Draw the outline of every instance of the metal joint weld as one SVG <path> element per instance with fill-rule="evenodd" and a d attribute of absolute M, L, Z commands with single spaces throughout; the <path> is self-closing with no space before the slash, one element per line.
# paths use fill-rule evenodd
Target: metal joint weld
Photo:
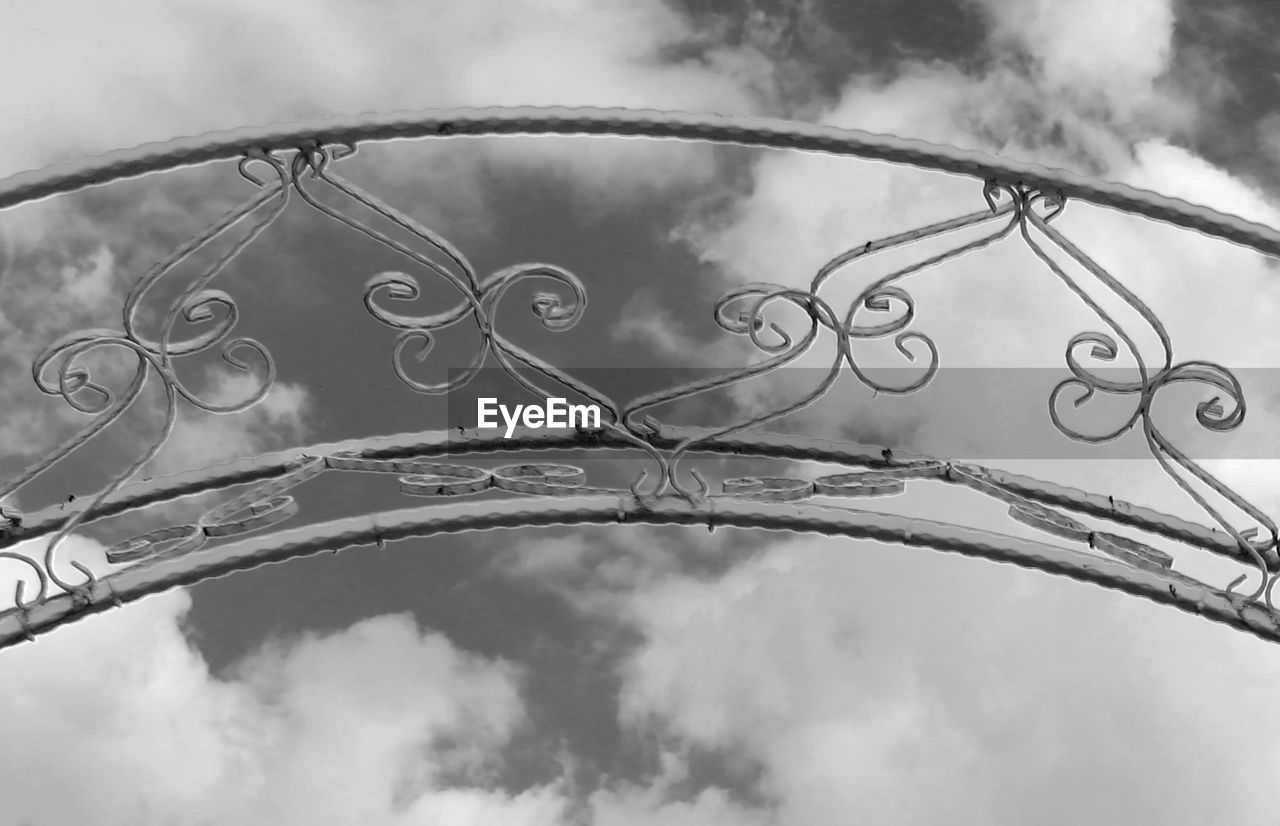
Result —
<path fill-rule="evenodd" d="M 35 642 L 36 636 L 29 622 L 30 609 L 18 606 L 16 616 L 24 637 L 29 642 Z"/>
<path fill-rule="evenodd" d="M 112 585 L 109 578 L 101 580 L 106 587 L 109 593 L 109 599 L 116 608 L 121 608 L 124 604 L 122 599 L 119 594 Z"/>
<path fill-rule="evenodd" d="M 82 609 L 94 603 L 92 589 L 93 583 L 91 582 L 76 588 L 69 592 L 72 597 L 73 608 L 76 610 Z"/>

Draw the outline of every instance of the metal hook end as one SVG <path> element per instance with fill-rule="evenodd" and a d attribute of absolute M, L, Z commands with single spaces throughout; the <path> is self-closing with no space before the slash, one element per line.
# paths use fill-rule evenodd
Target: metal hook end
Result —
<path fill-rule="evenodd" d="M 244 178 L 256 186 L 260 188 L 266 185 L 266 182 L 249 171 L 247 167 L 249 163 L 256 161 L 271 162 L 267 153 L 262 147 L 250 147 L 245 153 L 239 161 L 237 167 L 239 174 Z"/>
<path fill-rule="evenodd" d="M 700 488 L 696 491 L 690 491 L 683 488 L 677 487 L 678 492 L 691 504 L 696 506 L 707 500 L 710 489 L 710 487 L 704 478 L 695 467 L 690 472 Z"/>
<path fill-rule="evenodd" d="M 358 150 L 358 142 L 354 141 L 346 142 L 334 145 L 329 151 L 330 159 L 335 161 L 344 159 L 352 156 L 356 154 Z"/>
<path fill-rule="evenodd" d="M 648 476 L 648 471 L 642 468 L 639 474 L 630 487 L 631 494 L 635 497 L 636 502 L 642 507 L 649 508 L 649 497 L 640 490 L 641 486 Z"/>
<path fill-rule="evenodd" d="M 83 564 L 77 561 L 72 561 L 68 564 L 86 577 L 86 581 L 77 586 L 67 589 L 72 597 L 75 608 L 84 608 L 94 602 L 94 590 L 98 580 L 95 574 Z"/>
<path fill-rule="evenodd" d="M 1273 602 L 1273 592 L 1275 584 L 1280 580 L 1280 576 L 1271 576 L 1264 590 L 1264 601 L 1267 608 L 1274 616 L 1277 612 Z"/>
<path fill-rule="evenodd" d="M 1228 597 L 1239 596 L 1233 592 L 1237 587 L 1247 579 L 1247 574 L 1241 574 L 1227 585 L 1224 591 L 1224 595 Z"/>
<path fill-rule="evenodd" d="M 998 207 L 996 201 L 1000 195 L 1000 184 L 995 178 L 987 179 L 984 183 L 983 195 L 993 215 L 998 212 Z"/>

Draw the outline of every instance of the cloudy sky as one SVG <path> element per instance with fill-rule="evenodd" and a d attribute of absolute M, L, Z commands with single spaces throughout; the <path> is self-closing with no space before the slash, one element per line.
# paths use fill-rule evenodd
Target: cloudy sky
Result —
<path fill-rule="evenodd" d="M 634 527 L 491 532 L 325 554 L 164 593 L 0 652 L 0 824 L 707 824 L 1276 823 L 1272 783 L 1280 766 L 1280 648 L 1175 611 L 1065 579 L 918 549 L 788 534 Z M 0 176 L 164 138 L 247 125 L 373 111 L 483 105 L 625 106 L 791 118 L 977 149 L 1131 184 L 1280 227 L 1280 5 L 1263 1 L 935 0 L 578 0 L 338 3 L 333 0 L 135 0 L 122 4 L 53 0 L 6 7 L 0 27 Z M 864 242 L 983 208 L 979 181 L 852 159 L 673 142 L 577 138 L 494 138 L 364 146 L 340 171 L 451 240 L 485 273 L 528 260 L 565 266 L 586 283 L 591 305 L 573 331 L 548 333 L 527 318 L 533 287 L 516 289 L 500 317 L 511 337 L 546 360 L 647 390 L 685 367 L 737 367 L 753 356 L 711 321 L 717 296 L 748 281 L 804 287 L 827 259 Z M 986 395 L 952 379 L 909 399 L 877 399 L 850 380 L 790 428 L 953 455 L 1100 491 L 1208 523 L 1132 440 L 1100 462 L 1038 437 L 992 439 L 1042 415 L 1071 336 L 1099 325 L 1017 238 L 905 281 L 946 368 L 977 368 L 998 384 Z M 443 426 L 452 412 L 444 400 L 413 393 L 392 372 L 393 332 L 364 314 L 363 283 L 404 259 L 296 204 L 217 280 L 241 305 L 240 333 L 261 338 L 280 368 L 272 394 L 244 415 L 211 417 L 188 407 L 147 476 L 263 451 Z M 254 189 L 225 162 L 112 185 L 0 212 L 0 478 L 16 473 L 83 424 L 80 414 L 34 388 L 29 365 L 41 348 L 72 330 L 118 326 L 124 294 L 149 266 Z M 1204 464 L 1271 514 L 1280 510 L 1268 437 L 1280 424 L 1279 358 L 1266 332 L 1280 307 L 1276 264 L 1251 250 L 1078 202 L 1054 223 L 1161 315 L 1180 360 L 1212 360 L 1238 370 L 1251 407 L 1238 441 L 1215 442 L 1189 426 L 1199 389 L 1157 414 Z M 93 492 L 145 450 L 163 423 L 163 395 L 153 386 L 113 428 L 10 500 L 27 511 Z M 388 481 L 332 474 L 299 489 L 299 524 L 407 505 Z M 214 503 L 202 498 L 95 525 L 68 540 L 67 553 L 103 569 L 102 548 L 141 531 L 191 518 Z M 930 488 L 882 506 L 1032 536 L 974 493 Z M 228 404 L 252 392 L 252 381 L 212 358 L 178 368 L 201 396 Z M 720 400 L 737 414 L 812 387 L 815 371 L 798 369 Z M 436 382 L 469 360 L 477 335 L 458 326 L 412 374 Z M 937 244 L 841 274 L 827 296 L 841 308 L 873 277 L 946 248 Z M 1237 570 L 1172 545 L 1178 569 L 1224 585 Z M 642 464 L 584 459 L 592 479 L 616 483 Z M 890 341 L 863 344 L 865 364 L 904 367 Z M 120 360 L 102 356 L 96 376 L 127 384 Z M 819 469 L 757 464 L 756 472 L 818 474 Z M 184 285 L 199 276 L 198 260 L 173 274 Z M 704 460 L 713 479 L 741 469 Z"/>

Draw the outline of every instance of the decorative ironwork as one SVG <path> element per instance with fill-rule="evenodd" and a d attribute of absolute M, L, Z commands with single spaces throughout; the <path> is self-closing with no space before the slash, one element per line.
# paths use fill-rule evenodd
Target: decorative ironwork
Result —
<path fill-rule="evenodd" d="M 1280 232 L 1176 200 L 1036 166 L 890 137 L 782 122 L 622 110 L 512 109 L 403 114 L 229 133 L 125 151 L 0 182 L 0 208 L 144 173 L 232 157 L 255 192 L 186 242 L 135 284 L 124 303 L 121 329 L 73 332 L 45 348 L 32 365 L 36 387 L 93 419 L 80 432 L 0 486 L 0 498 L 15 493 L 119 419 L 153 376 L 163 382 L 167 414 L 158 434 L 139 458 L 69 512 L 53 506 L 30 514 L 0 507 L 0 559 L 18 561 L 31 573 L 15 578 L 13 608 L 0 613 L 0 648 L 78 618 L 171 587 L 306 554 L 415 536 L 516 526 L 625 523 L 730 525 L 867 538 L 983 557 L 1091 582 L 1192 612 L 1280 642 L 1280 619 L 1270 596 L 1280 570 L 1276 522 L 1180 451 L 1151 420 L 1157 392 L 1177 382 L 1203 385 L 1215 394 L 1196 407 L 1196 422 L 1216 433 L 1239 428 L 1247 409 L 1239 380 L 1221 365 L 1200 361 L 1175 362 L 1171 337 L 1152 310 L 1053 225 L 1071 198 L 1109 206 L 1280 255 Z M 764 358 L 735 371 L 620 402 L 507 338 L 497 328 L 497 309 L 514 284 L 536 279 L 550 284 L 532 298 L 531 312 L 551 333 L 571 329 L 587 311 L 588 291 L 580 277 L 551 263 L 517 264 L 483 278 L 461 249 L 334 171 L 361 143 L 393 138 L 514 134 L 640 135 L 825 151 L 966 174 L 981 181 L 984 205 L 972 213 L 850 248 L 820 268 L 806 290 L 761 282 L 733 288 L 712 309 L 722 331 L 748 339 Z M 277 377 L 274 359 L 261 341 L 231 336 L 240 315 L 234 296 L 210 285 L 232 260 L 273 224 L 293 199 L 389 248 L 458 297 L 450 309 L 426 315 L 399 314 L 390 306 L 422 295 L 418 275 L 386 271 L 367 280 L 362 301 L 371 318 L 398 332 L 390 356 L 397 377 L 412 392 L 437 396 L 458 391 L 492 361 L 528 391 L 546 398 L 571 389 L 605 412 L 599 427 L 518 432 L 511 438 L 478 431 L 375 437 L 260 456 L 159 479 L 130 482 L 158 453 L 175 428 L 179 398 L 207 413 L 240 414 L 265 398 Z M 1081 332 L 1066 344 L 1066 377 L 1048 397 L 1049 418 L 1060 433 L 1080 443 L 1103 444 L 1139 428 L 1158 466 L 1198 505 L 1216 529 L 1103 496 L 938 457 L 766 433 L 762 428 L 818 402 L 845 374 L 878 393 L 903 396 L 929 386 L 942 360 L 928 333 L 915 329 L 916 301 L 897 281 L 1013 238 L 1014 234 L 1093 313 L 1104 329 Z M 661 421 L 655 412 L 666 405 L 773 373 L 830 342 L 829 369 L 812 390 L 771 411 L 715 428 L 685 428 Z M 290 490 L 319 475 L 333 473 L 396 474 L 403 495 L 451 501 L 246 537 L 281 525 L 300 510 Z M 256 485 L 191 522 L 146 532 L 108 548 L 107 563 L 129 567 L 102 575 L 75 561 L 62 565 L 57 552 L 68 535 L 95 521 L 196 493 L 214 492 L 249 483 Z M 910 485 L 959 484 L 1007 504 L 1009 517 L 1060 544 L 856 508 L 862 499 L 903 494 Z M 590 486 L 581 467 L 527 460 L 490 468 L 433 460 L 464 453 L 509 455 L 564 448 L 640 451 L 651 466 L 628 486 Z M 869 256 L 988 224 L 991 232 L 876 279 L 845 307 L 834 306 L 824 292 L 848 266 Z M 1220 589 L 1175 571 L 1173 556 L 1142 541 L 1093 529 L 1075 517 L 1100 519 L 1221 556 L 1261 572 L 1249 594 L 1236 593 L 1247 573 Z M 772 475 L 725 479 L 718 493 L 688 459 L 707 453 L 821 461 L 847 469 L 811 479 Z M 179 265 L 240 225 L 247 230 L 170 304 L 155 340 L 139 332 L 139 310 L 150 291 Z M 222 406 L 197 397 L 176 372 L 182 358 L 217 350 L 229 365 L 258 378 L 250 398 Z M 427 358 L 441 329 L 474 323 L 481 341 L 467 369 L 440 384 L 413 379 L 402 360 Z M 1137 314 L 1161 342 L 1158 358 L 1148 359 L 1128 332 L 1047 250 L 1070 258 Z M 1089 434 L 1068 425 L 1057 411 L 1063 394 L 1078 389 L 1075 408 L 1101 395 L 1134 400 L 1129 417 L 1105 433 Z M 895 384 L 880 382 L 860 365 L 857 349 L 862 342 L 887 339 L 916 370 L 913 380 Z M 83 357 L 102 348 L 124 353 L 134 373 L 122 393 L 94 379 Z M 429 251 L 418 251 L 335 204 L 359 206 L 411 235 Z M 1116 382 L 1099 371 L 1124 355 L 1136 364 L 1137 380 Z M 788 331 L 769 314 L 781 304 L 801 312 L 808 326 Z M 48 537 L 41 559 L 11 551 L 20 542 Z M 173 334 L 179 316 L 206 331 L 180 341 Z M 1243 530 L 1222 512 L 1228 505 L 1253 523 Z M 1191 477 L 1212 491 L 1215 502 L 1191 486 Z"/>

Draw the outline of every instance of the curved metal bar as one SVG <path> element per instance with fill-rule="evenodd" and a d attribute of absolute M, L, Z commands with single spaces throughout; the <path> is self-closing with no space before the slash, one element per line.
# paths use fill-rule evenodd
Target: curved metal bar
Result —
<path fill-rule="evenodd" d="M 531 451 L 587 449 L 636 450 L 632 442 L 615 433 L 602 430 L 520 430 L 509 439 L 499 431 L 436 431 L 407 433 L 312 445 L 253 457 L 131 484 L 84 517 L 82 525 L 168 501 L 246 484 L 269 481 L 293 472 L 304 457 L 356 457 L 369 460 L 408 460 L 460 455 L 515 454 Z M 1111 497 L 967 463 L 955 465 L 956 472 L 920 474 L 989 494 L 985 486 L 994 485 L 1020 498 L 1106 520 L 1217 554 L 1241 563 L 1251 563 L 1232 537 L 1194 522 Z M 767 433 L 715 436 L 710 428 L 671 427 L 663 425 L 648 439 L 653 446 L 668 451 L 689 440 L 697 443 L 691 452 L 828 463 L 858 468 L 892 469 L 900 476 L 912 469 L 951 465 L 943 459 L 898 451 L 880 446 Z M 24 515 L 22 525 L 0 533 L 0 550 L 60 530 L 69 516 L 57 505 Z M 1271 572 L 1280 571 L 1280 559 L 1273 548 L 1261 552 Z"/>
<path fill-rule="evenodd" d="M 485 502 L 462 501 L 358 516 L 278 532 L 220 547 L 213 551 L 143 563 L 97 581 L 87 598 L 78 603 L 68 595 L 57 595 L 27 611 L 11 610 L 0 614 L 0 648 L 12 646 L 41 632 L 155 593 L 244 570 L 324 552 L 413 538 L 505 528 L 619 524 L 680 525 L 714 525 L 843 536 L 926 548 L 1017 565 L 1121 591 L 1216 621 L 1271 642 L 1280 642 L 1280 617 L 1193 579 L 1153 566 L 1137 567 L 1118 560 L 987 531 L 866 510 L 840 509 L 810 504 L 712 498 L 697 504 L 675 498 L 644 503 L 632 497 L 586 496 L 536 502 L 523 498 Z"/>
<path fill-rule="evenodd" d="M 514 107 L 506 108 L 462 108 L 367 114 L 230 130 L 148 144 L 15 175 L 0 181 L 0 209 L 92 186 L 179 167 L 243 157 L 246 153 L 333 144 L 351 146 L 360 142 L 437 137 L 520 135 L 587 135 L 659 138 L 810 151 L 889 162 L 988 180 L 1017 181 L 1023 185 L 1182 227 L 1280 257 L 1280 231 L 1239 217 L 1122 184 L 1094 180 L 1081 174 L 912 139 L 775 119 L 614 108 Z"/>

